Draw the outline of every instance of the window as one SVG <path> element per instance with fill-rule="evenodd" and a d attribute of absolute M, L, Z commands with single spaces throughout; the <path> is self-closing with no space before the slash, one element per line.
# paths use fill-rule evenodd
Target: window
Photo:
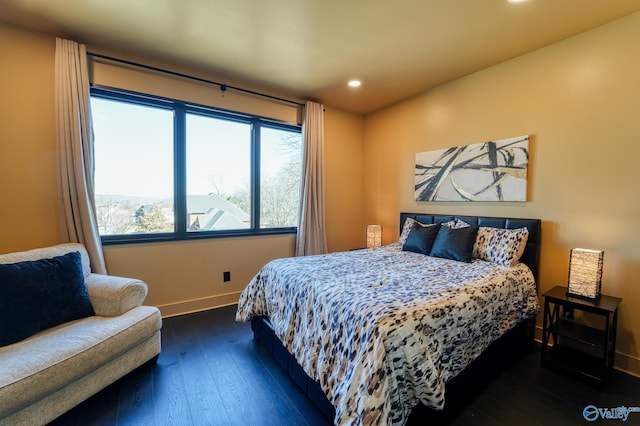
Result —
<path fill-rule="evenodd" d="M 250 196 L 251 158 L 251 124 L 230 121 L 213 117 L 187 114 L 186 121 L 187 193 L 188 231 L 195 231 L 251 228 L 251 200 Z"/>
<path fill-rule="evenodd" d="M 260 142 L 261 151 L 260 180 L 261 184 L 260 199 L 260 227 L 264 228 L 297 226 L 301 186 L 302 154 L 302 136 L 300 132 L 295 132 L 274 128 L 262 127 L 261 131 Z"/>
<path fill-rule="evenodd" d="M 299 211 L 301 177 L 302 139 L 300 127 L 280 123 L 253 116 L 233 113 L 172 100 L 96 88 L 90 89 L 95 141 L 95 192 L 98 227 L 104 243 L 149 240 L 160 240 L 295 232 Z"/>
<path fill-rule="evenodd" d="M 173 131 L 173 114 L 170 110 L 144 105 L 139 105 L 106 99 L 92 98 L 91 103 L 94 127 L 95 143 L 94 147 L 95 159 L 95 188 L 96 212 L 100 235 L 110 235 L 157 232 L 173 232 L 174 222 Z"/>

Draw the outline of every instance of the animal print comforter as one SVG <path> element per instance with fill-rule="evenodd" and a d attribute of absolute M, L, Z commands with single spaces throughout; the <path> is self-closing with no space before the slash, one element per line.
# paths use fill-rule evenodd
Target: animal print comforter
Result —
<path fill-rule="evenodd" d="M 314 256 L 278 259 L 264 266 L 241 294 L 236 317 L 237 321 L 248 321 L 253 316 L 268 316 L 276 334 L 309 376 L 319 383 L 335 409 L 335 423 L 341 425 L 369 425 L 404 424 L 414 406 L 421 402 L 435 409 L 443 409 L 445 383 L 461 371 L 496 339 L 522 320 L 537 314 L 539 306 L 533 275 L 524 264 L 506 268 L 483 260 L 464 263 L 403 251 L 397 244 L 379 248 Z"/>

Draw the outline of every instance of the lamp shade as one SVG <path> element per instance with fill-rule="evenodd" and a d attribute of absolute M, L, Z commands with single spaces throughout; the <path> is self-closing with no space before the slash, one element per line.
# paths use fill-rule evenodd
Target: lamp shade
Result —
<path fill-rule="evenodd" d="M 568 294 L 594 299 L 600 297 L 603 265 L 603 260 L 604 252 L 600 250 L 594 250 L 578 248 L 573 248 L 570 253 L 570 258 L 568 286 Z"/>
<path fill-rule="evenodd" d="M 369 248 L 376 247 L 380 247 L 382 242 L 382 229 L 381 225 L 367 225 L 366 234 L 366 247 Z"/>

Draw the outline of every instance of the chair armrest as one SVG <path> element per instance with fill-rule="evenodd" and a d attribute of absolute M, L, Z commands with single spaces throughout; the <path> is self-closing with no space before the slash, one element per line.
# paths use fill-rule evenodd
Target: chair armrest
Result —
<path fill-rule="evenodd" d="M 86 277 L 85 282 L 87 287 L 89 298 L 93 307 L 95 314 L 99 316 L 112 317 L 120 315 L 138 306 L 141 306 L 147 294 L 148 289 L 146 283 L 140 280 L 136 279 L 91 273 Z"/>

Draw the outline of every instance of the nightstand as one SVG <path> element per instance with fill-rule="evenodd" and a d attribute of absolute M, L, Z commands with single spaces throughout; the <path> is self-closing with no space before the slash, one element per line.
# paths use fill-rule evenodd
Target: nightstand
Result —
<path fill-rule="evenodd" d="M 575 374 L 598 384 L 604 384 L 609 376 L 614 362 L 618 308 L 622 298 L 601 295 L 598 299 L 589 299 L 568 295 L 566 287 L 557 286 L 543 294 L 544 302 L 544 311 L 541 356 L 541 365 L 554 368 Z M 602 327 L 596 327 L 582 324 L 573 317 L 576 310 L 588 312 L 602 318 Z M 551 339 L 553 346 L 548 346 Z"/>

